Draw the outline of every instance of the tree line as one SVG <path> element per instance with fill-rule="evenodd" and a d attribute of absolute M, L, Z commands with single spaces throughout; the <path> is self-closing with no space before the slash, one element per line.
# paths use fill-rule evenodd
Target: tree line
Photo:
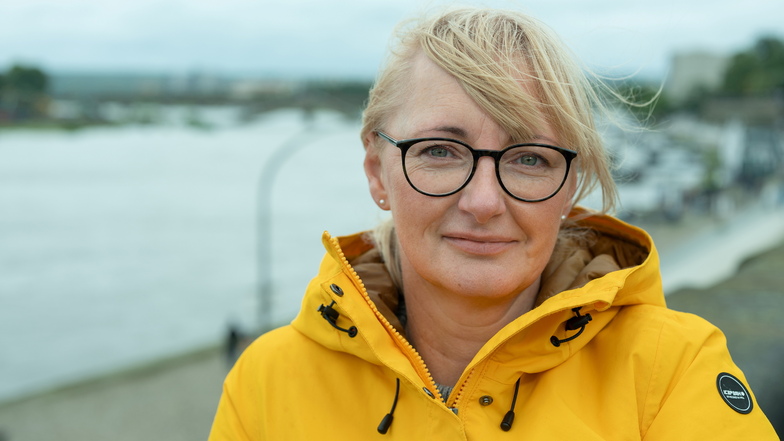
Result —
<path fill-rule="evenodd" d="M 771 37 L 765 37 L 760 39 L 749 49 L 738 53 L 733 56 L 730 64 L 725 74 L 724 81 L 720 93 L 732 95 L 743 95 L 762 96 L 784 92 L 784 41 Z"/>
<path fill-rule="evenodd" d="M 7 120 L 21 120 L 41 117 L 45 116 L 49 97 L 48 93 L 49 79 L 46 73 L 37 67 L 21 65 L 14 65 L 5 72 L 0 74 L 0 121 Z"/>

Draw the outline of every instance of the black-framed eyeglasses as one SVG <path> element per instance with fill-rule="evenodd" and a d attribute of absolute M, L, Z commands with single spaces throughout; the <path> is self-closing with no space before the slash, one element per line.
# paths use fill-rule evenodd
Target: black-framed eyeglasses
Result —
<path fill-rule="evenodd" d="M 496 175 L 499 183 L 506 193 L 518 200 L 526 202 L 539 202 L 549 199 L 560 191 L 567 179 L 572 161 L 578 155 L 575 151 L 551 145 L 536 143 L 515 144 L 502 150 L 481 150 L 473 148 L 464 142 L 448 138 L 420 138 L 397 140 L 380 131 L 374 132 L 401 150 L 402 164 L 405 176 L 409 184 L 417 191 L 428 196 L 441 197 L 454 194 L 463 189 L 471 180 L 476 170 L 479 159 L 485 155 L 494 159 Z"/>

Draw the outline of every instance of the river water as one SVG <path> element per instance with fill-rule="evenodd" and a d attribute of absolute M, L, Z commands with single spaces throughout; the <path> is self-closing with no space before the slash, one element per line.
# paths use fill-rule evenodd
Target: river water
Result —
<path fill-rule="evenodd" d="M 257 233 L 260 172 L 266 161 L 276 160 L 275 151 L 302 129 L 303 119 L 297 111 L 283 111 L 247 125 L 227 124 L 209 132 L 175 125 L 90 129 L 73 132 L 0 131 L 0 401 L 214 343 L 222 339 L 230 322 L 247 329 L 257 326 Z M 371 227 L 383 217 L 369 196 L 362 167 L 363 151 L 358 135 L 359 125 L 324 113 L 316 118 L 312 133 L 298 153 L 281 164 L 272 196 L 273 316 L 277 324 L 288 322 L 298 309 L 303 291 L 323 255 L 320 233 L 346 234 Z"/>

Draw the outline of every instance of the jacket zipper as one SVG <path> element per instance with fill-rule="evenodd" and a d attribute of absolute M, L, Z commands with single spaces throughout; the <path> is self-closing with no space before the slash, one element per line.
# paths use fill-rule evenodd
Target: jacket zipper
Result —
<path fill-rule="evenodd" d="M 409 359 L 413 359 L 415 369 L 419 373 L 421 378 L 427 378 L 428 390 L 436 396 L 442 404 L 446 404 L 438 389 L 432 376 L 418 351 L 398 332 L 378 310 L 368 294 L 363 282 L 357 273 L 348 261 L 336 237 L 330 237 L 330 242 L 337 251 L 343 265 L 350 270 L 350 274 L 358 286 L 360 286 L 360 292 L 362 296 L 371 309 L 387 330 L 395 336 L 401 346 L 405 348 L 409 355 Z M 474 369 L 491 355 L 493 351 L 489 351 L 488 353 L 474 364 L 465 380 L 461 384 L 459 389 L 453 400 L 449 400 L 453 406 L 446 406 L 452 410 L 458 409 L 458 404 L 461 397 L 467 384 L 473 375 Z M 509 340 L 517 333 L 511 335 L 496 345 L 496 348 L 500 347 Z M 551 312 L 548 316 L 562 312 L 572 307 Z M 587 306 L 589 302 L 578 306 Z"/>
<path fill-rule="evenodd" d="M 350 270 L 349 273 L 353 279 L 360 288 L 360 292 L 363 298 L 377 317 L 388 331 L 395 336 L 399 344 L 404 350 L 408 357 L 413 363 L 415 369 L 421 378 L 426 378 L 426 383 L 429 391 L 443 403 L 444 402 L 432 376 L 418 351 L 400 334 L 378 310 L 368 294 L 363 282 L 357 273 L 348 261 L 336 237 L 330 237 L 330 242 L 337 251 L 343 265 Z"/>
<path fill-rule="evenodd" d="M 474 373 L 474 368 L 472 368 L 465 379 L 461 384 L 459 390 L 458 388 L 457 393 L 453 394 L 449 401 L 451 402 L 451 406 L 447 405 L 452 409 L 457 409 L 459 408 L 458 404 L 467 385 L 472 377 Z"/>

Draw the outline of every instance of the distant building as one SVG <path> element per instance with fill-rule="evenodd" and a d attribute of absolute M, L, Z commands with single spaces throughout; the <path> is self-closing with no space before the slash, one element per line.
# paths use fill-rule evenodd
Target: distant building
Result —
<path fill-rule="evenodd" d="M 721 167 L 718 185 L 725 187 L 741 184 L 748 188 L 761 187 L 765 180 L 779 173 L 784 162 L 784 147 L 780 133 L 775 129 L 767 127 L 750 127 L 737 120 L 725 124 L 725 133 L 719 146 L 719 157 L 721 161 Z"/>
<path fill-rule="evenodd" d="M 303 83 L 293 80 L 258 79 L 252 78 L 240 79 L 233 82 L 229 88 L 229 96 L 238 100 L 252 100 L 260 96 L 279 95 L 289 95 L 301 90 Z"/>
<path fill-rule="evenodd" d="M 725 73 L 730 61 L 729 57 L 704 52 L 676 53 L 672 58 L 669 76 L 665 84 L 664 91 L 668 98 L 677 104 L 689 98 L 691 94 L 699 90 L 716 90 L 721 86 Z"/>

